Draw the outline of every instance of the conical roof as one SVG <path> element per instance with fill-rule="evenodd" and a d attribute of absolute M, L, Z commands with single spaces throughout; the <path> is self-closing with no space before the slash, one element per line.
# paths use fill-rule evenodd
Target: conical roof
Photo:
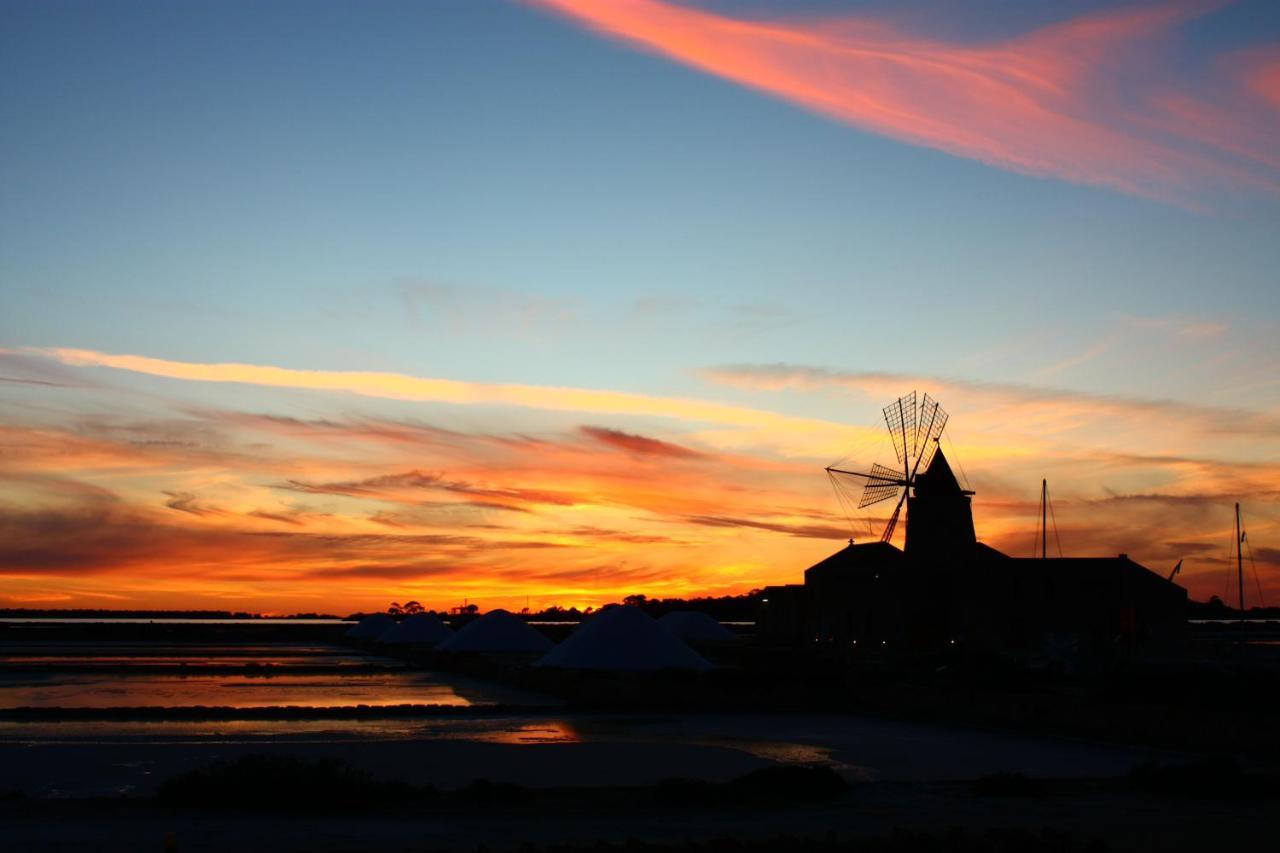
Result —
<path fill-rule="evenodd" d="M 391 644 L 407 644 L 436 645 L 453 634 L 451 629 L 432 613 L 419 613 L 409 617 L 385 632 L 378 638 L 380 642 Z"/>
<path fill-rule="evenodd" d="M 723 642 L 734 639 L 735 635 L 708 614 L 698 611 L 673 611 L 662 616 L 658 621 L 661 626 L 685 642 L 693 644 Z"/>
<path fill-rule="evenodd" d="M 547 637 L 518 617 L 505 610 L 495 609 L 468 624 L 439 645 L 439 651 L 505 654 L 540 654 L 550 650 L 553 644 Z"/>
<path fill-rule="evenodd" d="M 918 476 L 915 481 L 915 495 L 919 497 L 941 495 L 955 495 L 962 494 L 962 490 L 955 475 L 942 450 L 938 448 L 925 472 Z"/>
<path fill-rule="evenodd" d="M 675 669 L 704 670 L 712 668 L 708 661 L 638 608 L 627 605 L 606 609 L 584 623 L 568 638 L 537 662 L 537 666 L 583 669 L 630 671 Z"/>
<path fill-rule="evenodd" d="M 363 640 L 376 640 L 385 632 L 396 625 L 395 619 L 384 613 L 377 613 L 364 618 L 345 632 L 345 636 L 352 639 Z"/>

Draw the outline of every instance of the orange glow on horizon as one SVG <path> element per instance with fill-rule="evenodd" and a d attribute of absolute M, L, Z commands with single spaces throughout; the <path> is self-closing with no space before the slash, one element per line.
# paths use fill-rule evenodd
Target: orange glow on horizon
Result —
<path fill-rule="evenodd" d="M 178 405 L 166 414 L 123 422 L 89 408 L 72 422 L 10 420 L 0 431 L 0 606 L 35 606 L 353 612 L 411 598 L 443 611 L 467 599 L 486 607 L 598 606 L 636 592 L 661 597 L 741 593 L 767 584 L 799 582 L 803 569 L 839 548 L 850 535 L 862 540 L 879 532 L 849 525 L 822 472 L 827 432 L 841 429 L 826 421 L 689 399 L 680 411 L 749 412 L 711 430 L 671 417 L 667 431 L 642 433 L 623 419 L 570 411 L 538 434 L 447 429 L 424 421 L 371 413 L 300 417 Z M 1185 558 L 1183 578 L 1199 598 L 1219 593 L 1229 564 L 1230 504 L 1242 494 L 1255 496 L 1245 511 L 1265 593 L 1280 592 L 1280 552 L 1266 547 L 1279 529 L 1280 463 L 1265 461 L 1278 424 L 1273 416 L 1181 404 L 918 377 L 846 374 L 774 366 L 707 371 L 707 381 L 757 394 L 845 394 L 874 415 L 887 392 L 917 385 L 941 396 L 952 413 L 946 450 L 976 490 L 975 518 L 980 538 L 1011 554 L 1029 554 L 1040 476 L 1050 478 L 1064 550 L 1069 555 L 1129 554 L 1158 572 Z M 65 363 L 195 377 L 298 383 L 297 371 L 248 366 L 243 369 L 57 351 Z M 843 449 L 865 464 L 885 449 L 881 427 L 848 427 Z M 308 408 L 333 405 L 324 394 L 369 373 L 316 374 L 327 376 Z M 1209 445 L 1231 453 L 1220 459 L 1198 458 L 1187 451 Z M 822 425 L 807 457 L 802 422 Z M 517 424 L 522 407 L 510 405 L 506 423 Z M 422 417 L 443 411 L 423 400 Z M 414 377 L 396 378 L 404 387 L 419 388 Z"/>

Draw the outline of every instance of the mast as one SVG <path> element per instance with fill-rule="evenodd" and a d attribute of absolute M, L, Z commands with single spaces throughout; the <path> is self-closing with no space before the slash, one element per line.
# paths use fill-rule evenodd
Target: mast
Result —
<path fill-rule="evenodd" d="M 1047 559 L 1047 479 L 1042 479 L 1042 498 L 1041 539 L 1042 559 Z"/>
<path fill-rule="evenodd" d="M 1237 557 L 1238 591 L 1238 608 L 1241 620 L 1243 621 L 1245 616 L 1244 605 L 1243 578 L 1241 536 L 1241 523 L 1240 506 L 1238 502 L 1235 505 L 1235 533 Z"/>

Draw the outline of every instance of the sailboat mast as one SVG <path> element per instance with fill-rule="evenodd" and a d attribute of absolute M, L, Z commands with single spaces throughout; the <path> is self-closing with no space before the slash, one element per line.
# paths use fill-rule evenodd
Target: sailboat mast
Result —
<path fill-rule="evenodd" d="M 1238 608 L 1242 621 L 1245 615 L 1244 604 L 1241 529 L 1241 523 L 1240 506 L 1237 502 L 1235 505 L 1235 534 L 1237 557 L 1238 591 Z"/>

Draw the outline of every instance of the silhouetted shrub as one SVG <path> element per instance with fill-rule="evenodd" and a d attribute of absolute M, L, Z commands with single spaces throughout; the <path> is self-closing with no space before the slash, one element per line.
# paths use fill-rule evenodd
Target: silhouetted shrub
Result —
<path fill-rule="evenodd" d="M 532 792 L 527 788 L 519 785 L 507 783 L 495 783 L 487 779 L 475 779 L 467 786 L 457 791 L 457 796 L 464 801 L 480 806 L 501 805 L 513 805 L 527 802 L 532 799 Z"/>
<path fill-rule="evenodd" d="M 1218 757 L 1183 763 L 1170 763 L 1155 761 L 1147 761 L 1134 766 L 1129 775 L 1131 784 L 1138 789 L 1162 794 L 1207 797 L 1225 797 L 1247 795 L 1275 795 L 1280 793 L 1280 778 L 1273 774 L 1254 774 L 1244 771 L 1232 757 Z"/>
<path fill-rule="evenodd" d="M 655 788 L 655 797 L 660 804 L 689 807 L 748 805 L 785 805 L 816 801 L 836 796 L 848 789 L 848 785 L 839 774 L 827 767 L 792 765 L 775 765 L 755 770 L 722 784 L 682 778 L 672 778 L 661 781 Z"/>
<path fill-rule="evenodd" d="M 1000 797 L 1039 797 L 1046 793 L 1044 783 L 1020 773 L 1000 772 L 981 777 L 974 781 L 972 788 L 974 793 L 981 796 Z"/>
<path fill-rule="evenodd" d="M 399 807 L 433 793 L 432 789 L 415 787 L 402 782 L 376 780 L 367 772 L 330 758 L 310 761 L 290 756 L 249 754 L 230 762 L 221 762 L 173 777 L 157 787 L 157 798 L 165 805 L 206 808 L 225 808 L 261 812 L 320 812 L 368 810 L 372 808 Z"/>
<path fill-rule="evenodd" d="M 677 777 L 660 780 L 653 789 L 656 801 L 662 805 L 684 807 L 699 807 L 721 803 L 721 787 L 706 781 Z"/>
<path fill-rule="evenodd" d="M 887 836 L 850 839 L 831 834 L 824 836 L 779 835 L 768 839 L 740 839 L 724 837 L 701 841 L 666 843 L 631 841 L 623 843 L 599 841 L 592 845 L 562 844 L 537 845 L 526 843 L 520 848 L 523 853 L 677 853 L 771 853 L 778 850 L 799 853 L 957 853 L 1104 853 L 1108 848 L 1103 841 L 1080 839 L 1069 833 L 1053 831 L 1011 828 L 969 832 L 956 830 L 938 833 L 898 830 Z"/>
<path fill-rule="evenodd" d="M 785 801 L 809 801 L 834 797 L 846 790 L 848 786 L 843 777 L 830 768 L 822 766 L 776 765 L 752 771 L 729 782 L 728 787 L 733 794 L 743 799 Z"/>

